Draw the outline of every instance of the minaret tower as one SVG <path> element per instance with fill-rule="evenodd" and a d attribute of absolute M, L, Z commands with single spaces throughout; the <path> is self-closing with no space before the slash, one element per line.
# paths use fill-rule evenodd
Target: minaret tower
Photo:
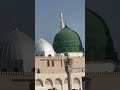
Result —
<path fill-rule="evenodd" d="M 62 30 L 65 26 L 63 15 L 61 10 L 60 16 L 60 20 L 61 18 L 60 23 L 60 29 Z"/>

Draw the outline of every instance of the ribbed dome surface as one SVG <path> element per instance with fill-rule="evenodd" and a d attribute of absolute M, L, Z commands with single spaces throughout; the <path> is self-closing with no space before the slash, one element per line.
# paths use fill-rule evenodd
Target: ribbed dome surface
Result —
<path fill-rule="evenodd" d="M 54 51 L 54 50 L 51 44 L 42 38 L 38 40 L 36 44 L 36 50 L 38 55 L 40 55 L 46 53 L 51 54 L 49 55 L 55 56 L 53 55 Z"/>
<path fill-rule="evenodd" d="M 116 53 L 115 55 L 114 49 L 113 42 L 111 38 L 110 33 L 106 24 L 102 18 L 95 13 L 87 9 L 86 12 L 86 22 L 85 20 L 86 24 L 86 34 L 85 32 L 86 38 L 85 37 L 86 43 L 86 58 L 87 56 L 86 60 L 104 60 L 115 59 L 116 57 Z"/>
<path fill-rule="evenodd" d="M 56 35 L 54 39 L 54 41 L 53 45 L 54 49 L 57 53 L 72 52 L 76 52 L 83 51 L 83 49 L 81 41 L 79 35 L 74 31 L 69 28 L 70 27 L 65 26 L 65 28 L 64 28 L 57 34 Z"/>
<path fill-rule="evenodd" d="M 0 66 L 1 70 L 3 68 L 7 69 L 7 71 L 15 71 L 12 69 L 16 68 L 20 71 L 28 72 L 32 72 L 31 71 L 34 66 L 34 49 L 35 51 L 34 45 L 34 41 L 24 33 L 18 30 L 15 30 L 11 32 L 7 40 L 6 40 L 1 44 L 0 53 L 1 51 L 0 56 L 1 63 L 0 61 Z"/>

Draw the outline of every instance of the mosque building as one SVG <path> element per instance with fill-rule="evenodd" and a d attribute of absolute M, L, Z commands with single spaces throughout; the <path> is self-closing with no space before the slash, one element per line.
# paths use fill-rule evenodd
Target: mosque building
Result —
<path fill-rule="evenodd" d="M 8 38 L 0 44 L 0 84 L 1 82 L 0 90 L 9 90 L 9 88 L 13 90 L 53 90 L 51 89 L 60 90 L 68 90 L 69 79 L 70 79 L 72 88 L 74 90 L 119 90 L 120 86 L 119 84 L 120 82 L 120 62 L 117 57 L 118 57 L 116 51 L 115 53 L 113 42 L 108 28 L 104 20 L 98 15 L 92 11 L 88 9 L 86 9 L 86 19 L 85 23 L 86 28 L 85 37 L 86 42 L 85 49 L 85 53 L 84 51 L 80 37 L 75 31 L 71 29 L 66 25 L 64 23 L 63 16 L 61 12 L 61 30 L 55 35 L 53 45 L 52 45 L 44 39 L 40 38 L 35 44 L 34 42 L 31 38 L 24 33 L 17 29 L 13 30 L 10 34 Z M 69 59 L 69 60 L 72 60 L 72 68 L 69 69 L 73 72 L 71 72 L 71 78 L 68 78 L 68 76 L 66 72 L 66 65 L 65 61 Z M 35 74 L 33 73 L 34 71 L 34 62 L 35 64 Z M 34 78 L 34 74 L 35 76 L 35 81 Z M 35 82 L 35 87 L 34 84 L 34 80 Z"/>
<path fill-rule="evenodd" d="M 56 34 L 54 38 L 53 45 L 52 45 L 48 42 L 45 39 L 41 38 L 36 42 L 36 48 L 35 65 L 35 89 L 38 90 L 68 90 L 68 87 L 69 79 L 66 72 L 65 67 L 65 62 L 66 58 L 68 58 L 72 59 L 72 69 L 70 81 L 71 81 L 71 86 L 72 90 L 83 90 L 84 86 L 84 82 L 83 79 L 85 75 L 85 55 L 84 50 L 82 46 L 82 43 L 80 37 L 75 31 L 71 29 L 66 25 L 64 23 L 63 16 L 61 12 L 61 30 Z M 67 52 L 68 56 L 66 54 Z"/>
<path fill-rule="evenodd" d="M 88 9 L 86 9 L 86 19 L 85 24 L 86 28 L 85 37 L 86 43 L 85 47 L 86 51 L 84 54 L 84 51 L 79 35 L 68 27 L 69 26 L 64 25 L 63 18 L 61 14 L 61 31 L 56 34 L 54 39 L 53 46 L 49 44 L 48 44 L 49 49 L 41 46 L 42 47 L 39 47 L 40 43 L 44 46 L 42 43 L 48 43 L 46 40 L 42 39 L 38 40 L 36 44 L 37 52 L 37 56 L 35 57 L 36 63 L 35 61 L 36 71 L 35 77 L 36 85 L 36 90 L 39 90 L 40 87 L 49 89 L 54 88 L 58 90 L 68 90 L 67 86 L 66 81 L 67 76 L 65 70 L 64 63 L 63 63 L 66 57 L 65 54 L 67 52 L 69 53 L 69 57 L 73 60 L 73 64 L 72 73 L 71 77 L 72 85 L 71 84 L 73 90 L 119 90 L 120 86 L 119 87 L 120 79 L 120 66 L 117 53 L 114 49 L 113 41 L 106 23 L 105 22 L 101 17 L 92 11 Z M 50 52 L 52 53 L 47 53 Z"/>

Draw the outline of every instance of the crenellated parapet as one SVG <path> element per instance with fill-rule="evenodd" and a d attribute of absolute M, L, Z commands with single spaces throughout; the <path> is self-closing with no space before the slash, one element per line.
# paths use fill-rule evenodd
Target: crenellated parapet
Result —
<path fill-rule="evenodd" d="M 14 76 L 19 77 L 20 76 L 25 77 L 30 76 L 28 77 L 32 77 L 36 74 L 32 72 L 0 72 L 0 76 Z"/>
<path fill-rule="evenodd" d="M 109 76 L 120 76 L 120 72 L 86 72 L 85 75 L 86 76 L 90 77 L 88 76 L 93 77 L 94 77 L 101 76 L 99 77 L 105 76 L 109 77 L 107 76 L 111 77 Z"/>

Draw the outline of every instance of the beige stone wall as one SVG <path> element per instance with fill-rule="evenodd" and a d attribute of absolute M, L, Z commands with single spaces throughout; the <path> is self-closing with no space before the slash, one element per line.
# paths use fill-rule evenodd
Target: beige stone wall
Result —
<path fill-rule="evenodd" d="M 15 73 L 7 72 L 9 73 L 2 73 L 1 71 L 0 76 L 0 90 L 30 90 L 29 85 L 30 85 L 30 81 L 33 81 L 34 79 L 34 74 L 32 73 L 19 73 L 21 72 L 17 73 L 13 72 Z"/>
<path fill-rule="evenodd" d="M 89 81 L 89 89 L 87 90 L 120 90 L 120 73 L 116 73 L 110 72 L 109 73 L 101 72 L 102 73 L 98 72 L 100 73 L 90 73 L 86 74 L 86 77 L 92 80 Z"/>
<path fill-rule="evenodd" d="M 36 56 L 35 59 L 35 64 L 36 72 L 39 67 L 41 73 L 65 73 L 64 63 L 64 59 L 66 59 L 66 57 L 44 57 Z M 73 58 L 73 68 L 74 70 L 78 70 L 78 69 L 82 71 L 84 71 L 85 67 L 85 58 L 83 57 L 71 57 L 72 60 Z M 47 63 L 49 60 L 50 66 L 47 66 Z M 54 66 L 52 66 L 52 60 L 54 62 Z"/>

